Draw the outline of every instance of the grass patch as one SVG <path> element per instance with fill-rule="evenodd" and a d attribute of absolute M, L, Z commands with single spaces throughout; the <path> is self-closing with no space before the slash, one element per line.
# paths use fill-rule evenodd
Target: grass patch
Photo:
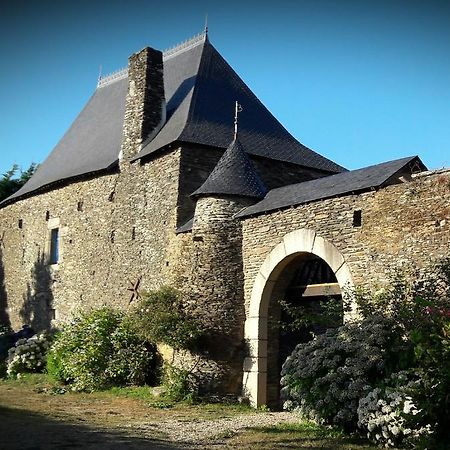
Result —
<path fill-rule="evenodd" d="M 106 395 L 110 395 L 119 397 L 123 397 L 141 400 L 147 402 L 151 402 L 155 401 L 155 396 L 153 395 L 152 388 L 148 386 L 132 386 L 130 387 L 113 387 L 107 390 L 101 391 L 100 392 Z"/>
<path fill-rule="evenodd" d="M 90 393 L 83 393 L 68 391 L 63 395 L 58 395 L 57 389 L 66 389 L 43 374 L 29 374 L 18 380 L 0 380 L 0 407 L 9 408 L 12 412 L 19 411 L 18 417 L 24 414 L 61 424 L 82 424 L 91 428 L 116 432 L 120 430 L 129 436 L 140 436 L 144 434 L 169 443 L 166 432 L 157 429 L 163 421 L 197 423 L 201 429 L 208 426 L 208 421 L 248 414 L 264 414 L 246 405 L 230 403 L 203 403 L 191 405 L 176 402 L 169 407 L 161 396 L 154 396 L 151 387 L 125 387 Z M 210 444 L 219 450 L 227 448 L 258 450 L 289 449 L 357 450 L 377 450 L 363 440 L 345 436 L 338 430 L 299 420 L 297 423 L 242 429 L 236 432 L 224 427 L 216 442 Z M 14 423 L 18 433 L 9 438 L 14 441 L 14 436 L 28 437 L 21 431 L 22 422 Z M 41 433 L 41 422 L 36 422 L 34 434 Z M 75 439 L 82 439 L 76 429 L 71 436 Z M 28 443 L 20 448 L 29 448 L 33 442 Z M 47 437 L 49 441 L 55 437 L 53 433 Z M 245 427 L 245 417 L 242 422 Z M 17 416 L 10 417 L 11 421 Z M 34 426 L 32 420 L 30 426 Z"/>
<path fill-rule="evenodd" d="M 272 426 L 258 428 L 257 430 L 261 432 L 270 434 L 291 433 L 301 433 L 312 434 L 317 437 L 324 438 L 340 438 L 346 435 L 340 430 L 332 427 L 328 427 L 320 425 L 315 424 L 311 422 L 303 421 L 305 422 L 293 423 L 284 423 Z"/>
<path fill-rule="evenodd" d="M 367 441 L 356 436 L 349 436 L 344 434 L 341 430 L 331 427 L 322 426 L 306 421 L 302 421 L 297 423 L 284 423 L 271 426 L 247 428 L 244 432 L 238 434 L 227 441 L 228 445 L 234 448 L 258 450 L 279 448 L 296 449 L 304 449 L 349 450 L 376 450 L 377 447 L 370 445 Z"/>
<path fill-rule="evenodd" d="M 6 385 L 24 385 L 32 387 L 51 387 L 60 385 L 61 384 L 54 380 L 46 373 L 24 373 L 26 374 L 21 374 L 19 378 L 6 378 L 0 379 L 0 383 Z"/>

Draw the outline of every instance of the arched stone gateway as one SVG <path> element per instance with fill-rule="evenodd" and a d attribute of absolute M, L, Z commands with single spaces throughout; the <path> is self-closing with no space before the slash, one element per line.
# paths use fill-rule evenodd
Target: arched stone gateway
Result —
<path fill-rule="evenodd" d="M 314 231 L 309 229 L 301 229 L 286 234 L 278 245 L 274 247 L 261 266 L 254 282 L 244 331 L 249 350 L 249 356 L 245 358 L 243 372 L 243 388 L 244 394 L 250 401 L 253 406 L 259 406 L 267 404 L 268 329 L 268 317 L 269 303 L 274 291 L 276 284 L 286 267 L 301 254 L 312 254 L 326 262 L 333 272 L 344 297 L 346 295 L 343 288 L 353 286 L 352 276 L 343 256 L 337 248 Z"/>

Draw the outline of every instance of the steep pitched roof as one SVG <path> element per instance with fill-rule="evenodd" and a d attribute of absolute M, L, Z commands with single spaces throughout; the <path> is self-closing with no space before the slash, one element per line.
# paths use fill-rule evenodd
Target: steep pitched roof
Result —
<path fill-rule="evenodd" d="M 221 158 L 207 179 L 191 196 L 197 196 L 213 194 L 218 194 L 235 195 L 260 199 L 264 197 L 267 192 L 267 189 L 252 163 L 250 159 L 247 155 L 238 139 L 234 139 Z"/>
<path fill-rule="evenodd" d="M 209 42 L 204 33 L 173 49 L 164 53 L 164 82 L 167 105 L 167 121 L 158 134 L 142 148 L 136 159 L 144 157 L 175 141 L 226 148 L 232 135 L 232 117 L 235 100 L 239 101 L 246 111 L 240 121 L 240 139 L 246 152 L 253 155 L 284 161 L 333 173 L 340 172 L 345 169 L 304 146 L 291 136 L 262 104 Z M 117 164 L 122 140 L 123 122 L 128 81 L 127 71 L 124 70 L 102 80 L 90 100 L 69 129 L 26 185 L 14 195 L 5 200 L 4 204 L 45 187 L 49 187 L 61 181 L 108 169 Z"/>
<path fill-rule="evenodd" d="M 415 172 L 426 170 L 425 166 L 417 156 L 412 156 L 359 169 L 321 178 L 277 188 L 269 191 L 265 198 L 259 202 L 246 208 L 237 215 L 237 217 L 245 217 L 301 204 L 351 193 L 357 193 L 397 183 L 400 176 L 409 175 Z"/>
<path fill-rule="evenodd" d="M 231 118 L 233 114 L 235 101 L 240 103 L 245 112 L 240 119 L 240 140 L 246 152 L 253 155 L 284 161 L 333 173 L 341 172 L 345 169 L 301 144 L 287 131 L 258 99 L 217 51 L 205 36 L 204 41 L 191 49 L 184 56 L 190 66 L 198 66 L 194 78 L 183 90 L 186 96 L 155 138 L 146 144 L 136 158 L 141 158 L 152 153 L 176 140 L 223 148 L 227 147 L 233 131 Z"/>
<path fill-rule="evenodd" d="M 3 202 L 5 204 L 15 199 L 44 187 L 51 185 L 61 180 L 73 178 L 82 175 L 107 169 L 117 162 L 122 140 L 122 130 L 125 107 L 125 101 L 127 89 L 127 79 L 121 79 L 102 88 L 97 89 L 77 118 L 44 162 L 39 165 L 35 173 L 27 183 L 17 192 Z"/>

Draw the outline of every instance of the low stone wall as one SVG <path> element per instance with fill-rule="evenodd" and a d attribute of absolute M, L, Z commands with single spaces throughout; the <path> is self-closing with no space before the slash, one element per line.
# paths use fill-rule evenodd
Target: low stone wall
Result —
<path fill-rule="evenodd" d="M 415 176 L 412 182 L 386 187 L 377 191 L 328 199 L 294 207 L 249 218 L 243 221 L 243 263 L 245 278 L 245 297 L 248 304 L 255 278 L 266 257 L 274 247 L 282 241 L 283 236 L 295 230 L 310 229 L 335 246 L 343 256 L 349 268 L 355 284 L 381 283 L 385 282 L 392 268 L 408 262 L 422 264 L 439 257 L 449 256 L 450 244 L 450 171 L 438 171 Z M 361 226 L 354 226 L 354 213 L 360 210 Z"/>

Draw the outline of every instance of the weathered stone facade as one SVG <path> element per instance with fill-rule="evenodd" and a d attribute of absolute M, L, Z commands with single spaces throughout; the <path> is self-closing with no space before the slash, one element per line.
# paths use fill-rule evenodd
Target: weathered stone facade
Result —
<path fill-rule="evenodd" d="M 68 185 L 21 201 L 1 210 L 2 228 L 4 239 L 3 260 L 8 305 L 13 326 L 17 328 L 26 320 L 39 329 L 49 325 L 48 318 L 55 309 L 56 322 L 68 319 L 76 309 L 110 304 L 122 307 L 127 306 L 130 296 L 128 289 L 142 276 L 141 289 L 156 288 L 164 283 L 170 267 L 169 243 L 175 236 L 176 212 L 179 160 L 180 150 L 153 160 L 151 164 L 141 167 L 137 164 L 130 168 L 125 178 L 120 174 L 108 175 Z M 48 265 L 49 237 L 49 226 L 53 223 L 60 228 L 60 259 L 57 265 Z M 41 286 L 40 276 L 35 275 L 36 270 L 43 272 L 48 280 Z M 27 305 L 25 314 L 23 302 Z M 47 210 L 49 217 L 46 221 Z"/>
<path fill-rule="evenodd" d="M 450 248 L 450 171 L 440 171 L 433 173 L 418 174 L 411 182 L 389 186 L 380 190 L 322 200 L 245 219 L 243 223 L 243 242 L 242 249 L 244 276 L 244 292 L 246 317 L 245 336 L 250 345 L 250 351 L 244 363 L 244 384 L 256 405 L 273 401 L 278 387 L 278 380 L 271 375 L 274 353 L 268 310 L 282 288 L 284 271 L 290 261 L 301 253 L 313 253 L 325 260 L 334 271 L 342 289 L 346 284 L 357 285 L 381 285 L 386 282 L 392 270 L 405 264 L 425 265 L 436 259 L 449 256 Z M 361 225 L 354 223 L 355 214 L 361 216 Z"/>
<path fill-rule="evenodd" d="M 232 189 L 241 184 L 256 190 L 240 194 L 233 191 L 200 191 L 224 154 L 223 148 L 194 141 L 192 128 L 187 140 L 175 139 L 135 159 L 145 144 L 152 140 L 166 120 L 162 53 L 146 48 L 130 58 L 122 138 L 116 163 L 103 169 L 51 182 L 6 203 L 0 209 L 0 282 L 1 316 L 16 329 L 26 322 L 39 330 L 67 321 L 77 310 L 109 305 L 125 309 L 136 303 L 136 291 L 153 289 L 165 284 L 180 288 L 189 293 L 189 309 L 209 331 L 210 341 L 196 369 L 204 376 L 206 389 L 237 394 L 242 391 L 256 405 L 277 401 L 278 374 L 275 369 L 278 341 L 268 320 L 270 307 L 276 316 L 274 299 L 284 293 L 296 258 L 302 254 L 313 254 L 325 261 L 333 272 L 339 285 L 384 283 L 393 266 L 410 262 L 424 264 L 431 259 L 448 256 L 450 248 L 450 171 L 423 173 L 402 184 L 381 183 L 376 189 L 356 193 L 349 192 L 260 212 L 253 216 L 236 217 L 238 213 L 276 188 L 326 177 L 342 169 L 321 157 L 311 167 L 295 162 L 291 154 L 278 159 L 261 151 L 247 152 L 235 139 L 230 147 L 240 159 L 234 169 L 248 163 L 249 171 L 233 178 Z M 183 104 L 193 86 L 191 77 L 184 81 L 173 96 Z M 267 146 L 279 141 L 287 145 L 295 145 L 274 125 Z M 52 249 L 52 229 L 57 231 L 59 256 L 53 265 L 49 257 Z M 205 69 L 200 81 L 211 91 L 204 78 L 210 73 Z M 203 121 L 200 128 L 209 132 L 221 129 L 205 127 Z M 195 52 L 199 44 L 196 40 L 189 49 Z M 172 108 L 166 115 L 173 117 L 178 113 Z M 227 187 L 228 178 L 220 184 Z M 186 226 L 193 219 L 192 227 Z"/>

